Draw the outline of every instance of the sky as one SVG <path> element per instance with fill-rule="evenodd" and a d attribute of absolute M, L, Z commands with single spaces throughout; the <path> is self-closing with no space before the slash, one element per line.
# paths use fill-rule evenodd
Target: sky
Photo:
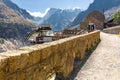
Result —
<path fill-rule="evenodd" d="M 81 9 L 84 10 L 88 8 L 89 4 L 93 2 L 93 0 L 12 0 L 13 2 L 17 4 L 20 8 L 26 9 L 29 13 L 34 14 L 36 14 L 36 16 L 41 14 L 41 16 L 44 16 L 45 14 L 49 9 L 50 8 L 56 8 L 65 9 L 69 9 L 76 8 L 76 7 Z"/>

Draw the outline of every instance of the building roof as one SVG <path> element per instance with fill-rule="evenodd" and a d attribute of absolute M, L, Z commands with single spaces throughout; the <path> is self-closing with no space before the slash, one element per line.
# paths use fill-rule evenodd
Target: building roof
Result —
<path fill-rule="evenodd" d="M 51 30 L 51 28 L 49 27 L 41 27 L 37 29 L 39 30 L 37 31 L 44 30 Z"/>
<path fill-rule="evenodd" d="M 51 25 L 49 24 L 41 24 L 43 25 L 39 25 L 38 31 L 43 30 L 51 30 Z"/>

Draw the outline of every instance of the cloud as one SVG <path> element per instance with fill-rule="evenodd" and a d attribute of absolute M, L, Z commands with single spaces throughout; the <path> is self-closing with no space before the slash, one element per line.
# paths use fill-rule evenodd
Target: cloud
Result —
<path fill-rule="evenodd" d="M 44 13 L 38 12 L 40 11 L 35 12 L 27 11 L 29 13 L 33 16 L 36 17 L 44 17 L 50 9 L 51 8 L 47 8 L 45 12 Z"/>

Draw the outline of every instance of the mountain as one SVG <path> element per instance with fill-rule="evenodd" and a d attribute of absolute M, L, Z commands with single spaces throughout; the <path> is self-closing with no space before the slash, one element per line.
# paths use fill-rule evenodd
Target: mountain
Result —
<path fill-rule="evenodd" d="M 20 8 L 10 0 L 3 0 L 4 4 L 13 10 L 20 16 L 26 19 L 34 20 L 35 17 L 31 16 L 25 9 Z"/>
<path fill-rule="evenodd" d="M 44 17 L 42 21 L 42 24 L 51 24 L 52 25 L 52 29 L 55 31 L 60 31 L 64 29 L 66 25 L 73 21 L 74 19 L 78 14 L 79 13 L 82 11 L 79 9 L 67 9 L 63 10 L 61 9 L 51 8 L 48 12 Z"/>
<path fill-rule="evenodd" d="M 97 10 L 101 12 L 106 11 L 110 9 L 119 5 L 120 5 L 120 0 L 93 0 L 95 1 L 91 4 L 90 5 L 87 10 L 83 11 L 80 13 L 79 14 L 74 20 L 74 21 L 67 26 L 67 27 L 71 28 L 70 27 L 80 24 L 80 22 L 84 20 L 87 15 L 94 10 Z"/>
<path fill-rule="evenodd" d="M 105 11 L 104 15 L 105 14 L 107 20 L 109 20 L 113 18 L 114 13 L 118 12 L 119 10 L 120 12 L 120 6 L 115 6 L 117 7 L 114 7 L 106 11 Z"/>
<path fill-rule="evenodd" d="M 18 48 L 26 45 L 25 40 L 26 35 L 27 37 L 28 32 L 32 31 L 32 27 L 34 26 L 34 23 L 29 20 L 28 21 L 25 17 L 21 17 L 21 15 L 20 15 L 13 9 L 9 6 L 5 4 L 5 1 L 7 2 L 7 0 L 1 0 L 0 1 L 0 43 L 1 41 L 2 38 L 2 42 L 5 42 L 1 44 L 1 42 L 0 45 L 0 52 L 1 52 L 13 49 L 18 49 Z M 8 0 L 8 3 L 6 4 L 9 4 L 9 2 L 12 3 Z"/>
<path fill-rule="evenodd" d="M 19 48 L 23 46 L 23 43 L 21 41 L 17 40 L 10 39 L 8 40 L 0 38 L 0 53 L 3 52 L 10 50 L 18 49 Z"/>
<path fill-rule="evenodd" d="M 17 14 L 21 17 L 28 20 L 31 20 L 39 24 L 51 24 L 53 28 L 53 30 L 58 31 L 59 30 L 63 30 L 65 26 L 74 20 L 74 19 L 78 14 L 79 13 L 82 11 L 79 9 L 71 9 L 65 10 L 53 8 L 51 8 L 43 18 L 37 17 L 33 17 L 35 16 L 29 15 L 31 14 L 24 9 L 20 8 L 10 0 L 2 0 L 5 5 L 11 9 Z"/>
<path fill-rule="evenodd" d="M 31 31 L 31 28 L 34 24 L 33 23 L 27 20 L 16 13 L 13 9 L 9 8 L 10 7 L 6 5 L 3 0 L 0 0 L 0 37 L 3 38 L 8 39 L 12 38 L 16 39 L 23 40 L 29 31 Z"/>

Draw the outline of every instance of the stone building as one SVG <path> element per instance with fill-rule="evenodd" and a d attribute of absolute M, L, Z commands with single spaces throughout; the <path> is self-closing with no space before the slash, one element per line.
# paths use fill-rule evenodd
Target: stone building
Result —
<path fill-rule="evenodd" d="M 87 15 L 87 16 L 84 21 L 85 22 L 81 22 L 80 24 L 80 28 L 86 30 L 87 30 L 87 26 L 88 28 L 89 23 L 94 23 L 95 27 L 95 29 L 102 29 L 103 27 L 104 21 L 105 23 L 105 18 L 104 14 L 103 14 L 100 12 L 96 10 L 94 11 L 93 11 Z"/>
<path fill-rule="evenodd" d="M 75 29 L 71 30 L 66 29 L 63 31 L 63 35 L 71 36 L 78 35 L 86 33 L 84 30 L 79 30 Z"/>

